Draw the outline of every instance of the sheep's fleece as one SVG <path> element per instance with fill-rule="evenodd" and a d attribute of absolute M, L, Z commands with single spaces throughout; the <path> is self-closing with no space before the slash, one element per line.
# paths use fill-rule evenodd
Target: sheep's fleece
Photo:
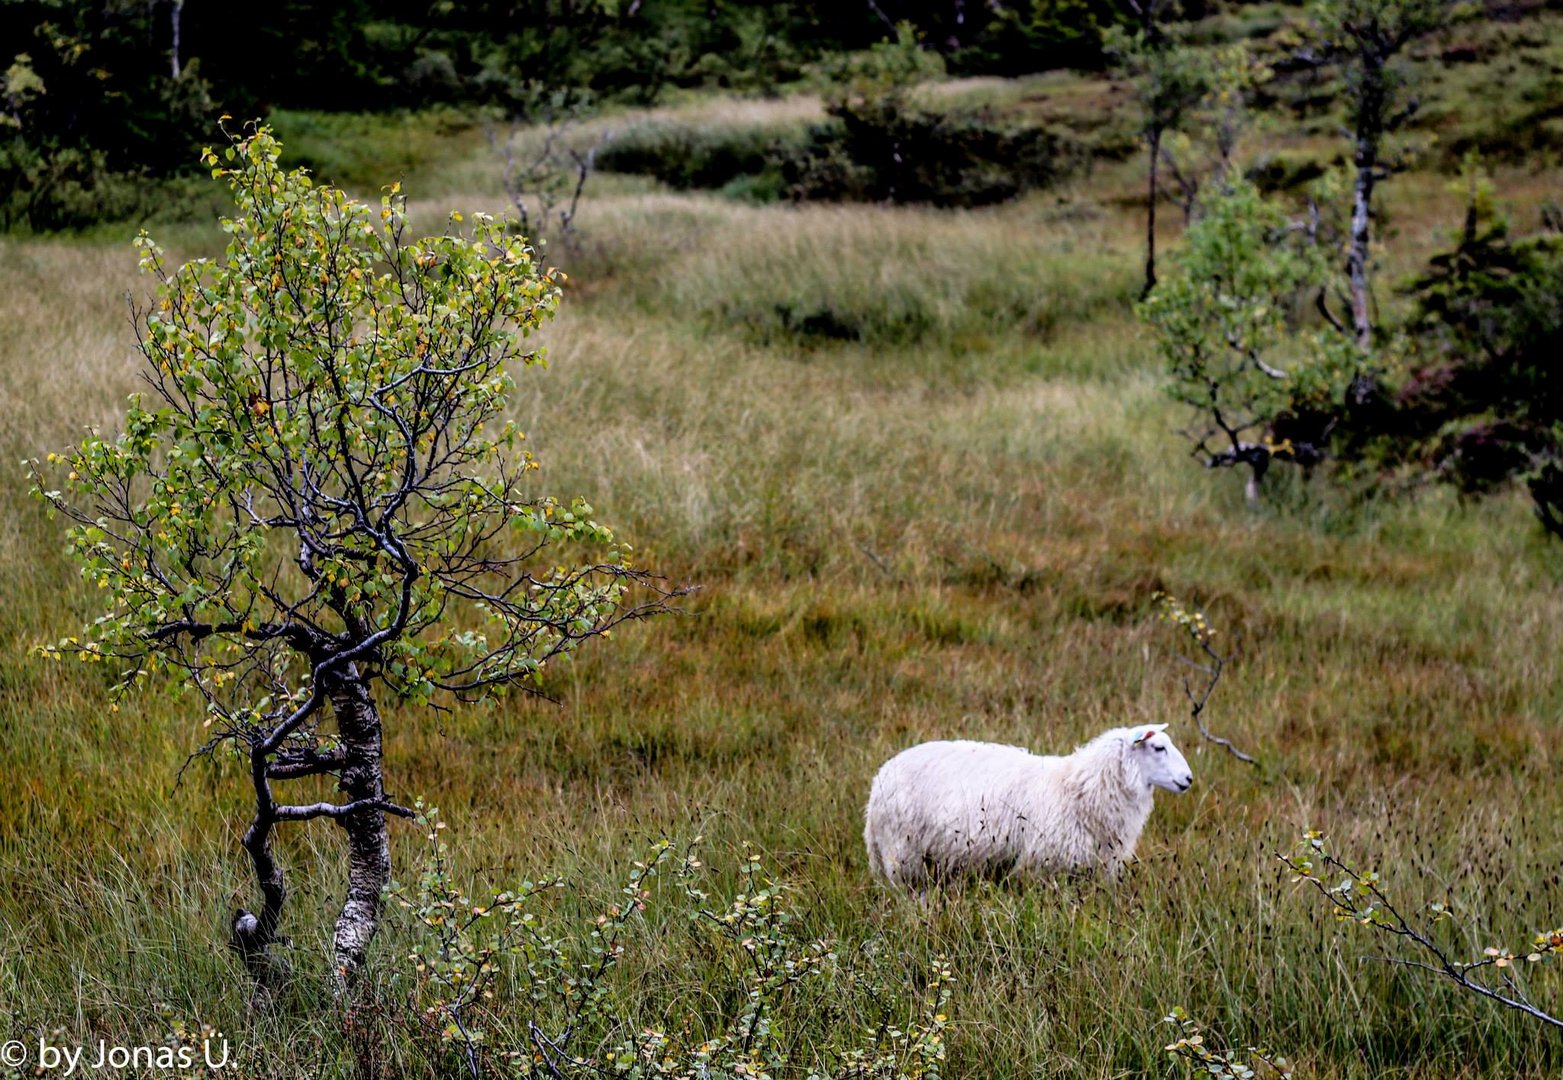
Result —
<path fill-rule="evenodd" d="M 972 741 L 933 741 L 904 750 L 885 764 L 875 778 L 866 810 L 865 839 L 872 872 L 892 886 L 921 890 L 933 879 L 964 875 L 999 877 L 1008 875 L 1043 876 L 1062 871 L 1099 869 L 1111 874 L 1130 858 L 1151 808 L 1154 787 L 1181 793 L 1194 781 L 1185 758 L 1172 743 L 1163 724 L 1108 730 L 1066 757 L 1037 755 L 1019 747 Z"/>

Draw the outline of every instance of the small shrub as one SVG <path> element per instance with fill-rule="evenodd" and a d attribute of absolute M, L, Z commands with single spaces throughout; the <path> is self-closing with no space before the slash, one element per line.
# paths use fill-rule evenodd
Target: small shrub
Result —
<path fill-rule="evenodd" d="M 779 165 L 793 199 L 801 201 L 865 201 L 957 207 L 990 206 L 1052 183 L 1081 169 L 1090 159 L 1085 143 L 1070 133 L 1042 125 L 999 120 L 989 109 L 967 109 L 939 112 L 913 102 L 914 85 L 943 73 L 941 58 L 919 47 L 909 27 L 902 25 L 897 41 L 883 43 L 864 53 L 849 54 L 827 67 L 826 111 L 830 120 L 811 129 L 805 146 L 780 158 Z"/>
<path fill-rule="evenodd" d="M 1164 1048 L 1172 1057 L 1193 1063 L 1195 1075 L 1226 1080 L 1254 1080 L 1259 1074 L 1253 1066 L 1256 1062 L 1264 1065 L 1271 1076 L 1290 1077 L 1292 1070 L 1287 1059 L 1264 1047 L 1250 1046 L 1243 1050 L 1219 1049 L 1209 1044 L 1198 1024 L 1181 1008 L 1174 1008 L 1163 1021 L 1178 1028 L 1180 1037 Z"/>
<path fill-rule="evenodd" d="M 800 936 L 788 886 L 767 878 L 759 856 L 745 851 L 738 867 L 739 887 L 729 900 L 716 903 L 699 887 L 704 868 L 693 844 L 681 850 L 670 840 L 660 841 L 626 873 L 619 898 L 583 926 L 572 926 L 547 907 L 546 896 L 568 890 L 563 878 L 542 879 L 475 905 L 456 884 L 436 811 L 419 805 L 419 824 L 427 831 L 427 858 L 414 894 L 392 885 L 392 892 L 413 914 L 418 940 L 411 954 L 416 1033 L 445 1075 L 575 1077 L 580 1076 L 694 1077 L 719 1076 L 929 1078 L 942 1076 L 951 974 L 943 960 L 933 962 L 914 1001 L 900 1001 L 876 972 L 854 969 L 823 940 Z M 700 1001 L 628 1000 L 618 969 L 655 943 L 648 911 L 671 895 L 681 909 L 684 943 L 721 976 L 700 978 Z M 787 1036 L 805 1019 L 850 1002 L 878 1014 L 866 1030 L 842 1023 L 842 1040 L 827 1046 L 804 1046 Z"/>

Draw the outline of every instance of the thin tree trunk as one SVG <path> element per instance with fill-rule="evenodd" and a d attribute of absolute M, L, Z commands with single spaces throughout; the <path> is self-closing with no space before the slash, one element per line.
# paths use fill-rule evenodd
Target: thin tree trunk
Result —
<path fill-rule="evenodd" d="M 1142 299 L 1150 294 L 1157 282 L 1155 266 L 1156 258 L 1156 220 L 1157 210 L 1160 148 L 1162 133 L 1159 127 L 1152 128 L 1148 135 L 1150 157 L 1148 173 L 1148 188 L 1145 281 L 1142 293 Z"/>
<path fill-rule="evenodd" d="M 349 859 L 348 889 L 335 928 L 333 943 L 333 965 L 339 992 L 350 986 L 361 968 L 369 944 L 377 929 L 383 890 L 389 884 L 391 867 L 385 811 L 377 806 L 352 813 L 338 819 L 348 839 Z M 339 785 L 348 802 L 384 799 L 381 721 L 367 687 L 352 665 L 326 688 L 334 710 L 345 762 Z"/>
<path fill-rule="evenodd" d="M 171 23 L 172 50 L 171 61 L 171 75 L 174 80 L 180 80 L 182 71 L 181 60 L 181 32 L 182 10 L 185 0 L 173 0 L 170 19 Z"/>
<path fill-rule="evenodd" d="M 1349 250 L 1347 264 L 1354 330 L 1359 348 L 1365 353 L 1371 347 L 1372 331 L 1368 273 L 1371 237 L 1371 205 L 1376 179 L 1376 148 L 1369 148 L 1359 141 Z"/>
<path fill-rule="evenodd" d="M 1271 456 L 1267 450 L 1255 447 L 1250 453 L 1248 460 L 1250 471 L 1245 484 L 1245 499 L 1249 509 L 1258 510 L 1262 503 L 1261 492 L 1263 482 L 1269 468 Z"/>
<path fill-rule="evenodd" d="M 262 898 L 261 910 L 256 914 L 240 908 L 234 915 L 230 944 L 239 954 L 247 970 L 256 982 L 251 1001 L 251 1008 L 263 1008 L 271 1002 L 291 972 L 288 962 L 272 953 L 271 946 L 280 940 L 279 929 L 287 892 L 282 867 L 274 858 L 271 848 L 271 835 L 275 820 L 267 773 L 269 755 L 258 748 L 252 749 L 252 772 L 257 798 L 256 816 L 242 838 L 242 844 L 250 857 Z"/>
<path fill-rule="evenodd" d="M 1357 103 L 1354 157 L 1355 174 L 1353 208 L 1347 266 L 1354 332 L 1360 349 L 1367 354 L 1372 344 L 1371 302 L 1368 277 L 1371 237 L 1372 199 L 1378 177 L 1380 141 L 1385 127 L 1386 90 L 1383 73 L 1385 59 L 1375 51 L 1366 50 L 1361 54 L 1362 82 Z"/>

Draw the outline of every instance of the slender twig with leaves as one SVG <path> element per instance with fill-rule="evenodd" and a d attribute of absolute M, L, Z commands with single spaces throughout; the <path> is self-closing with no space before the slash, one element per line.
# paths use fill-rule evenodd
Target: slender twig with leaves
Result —
<path fill-rule="evenodd" d="M 1426 924 L 1406 914 L 1392 901 L 1377 871 L 1358 871 L 1329 850 L 1323 832 L 1306 831 L 1293 852 L 1276 856 L 1293 872 L 1293 882 L 1308 882 L 1328 901 L 1338 920 L 1354 922 L 1407 944 L 1425 960 L 1383 957 L 1387 963 L 1439 976 L 1472 993 L 1519 1012 L 1552 1027 L 1563 1028 L 1563 1016 L 1536 1005 L 1525 982 L 1524 968 L 1563 956 L 1563 927 L 1536 934 L 1527 949 L 1515 950 L 1490 945 L 1479 960 L 1460 961 L 1435 939 L 1430 926 L 1453 918 L 1448 903 L 1429 904 Z"/>
<path fill-rule="evenodd" d="M 1179 655 L 1177 659 L 1194 673 L 1183 676 L 1183 691 L 1190 705 L 1190 714 L 1203 738 L 1220 746 L 1245 763 L 1257 765 L 1256 759 L 1236 747 L 1230 739 L 1213 734 L 1207 727 L 1203 718 L 1204 711 L 1231 658 L 1218 652 L 1212 644 L 1216 631 L 1209 626 L 1202 611 L 1187 609 L 1177 598 L 1164 592 L 1157 592 L 1154 598 L 1161 608 L 1162 617 L 1183 629 L 1201 655 L 1202 661 Z M 1203 686 L 1196 691 L 1194 675 L 1203 678 Z"/>

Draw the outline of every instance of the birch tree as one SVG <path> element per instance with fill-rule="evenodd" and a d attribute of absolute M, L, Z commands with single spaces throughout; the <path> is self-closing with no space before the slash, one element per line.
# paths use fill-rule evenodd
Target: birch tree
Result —
<path fill-rule="evenodd" d="M 1346 264 L 1353 330 L 1359 349 L 1366 354 L 1372 349 L 1373 324 L 1370 275 L 1374 198 L 1377 185 L 1391 174 L 1387 140 L 1411 118 L 1420 106 L 1400 59 L 1409 43 L 1447 25 L 1462 9 L 1452 0 L 1314 0 L 1311 11 L 1318 41 L 1307 57 L 1340 64 L 1346 99 L 1347 134 L 1352 144 L 1353 195 Z"/>
<path fill-rule="evenodd" d="M 285 971 L 276 953 L 289 889 L 273 844 L 278 827 L 315 820 L 334 822 L 346 835 L 348 885 L 332 935 L 336 987 L 350 985 L 374 936 L 391 867 L 387 816 L 410 816 L 383 773 L 383 702 L 446 707 L 510 688 L 540 694 L 546 665 L 622 622 L 664 610 L 666 597 L 583 500 L 564 503 L 534 492 L 536 463 L 506 415 L 520 375 L 545 359 L 525 339 L 555 313 L 561 294 L 554 276 L 501 220 L 452 214 L 447 235 L 412 240 L 404 195 L 392 184 L 376 210 L 278 165 L 279 143 L 263 127 L 202 158 L 237 200 L 224 255 L 176 265 L 143 233 L 139 264 L 156 282 L 156 303 L 136 318 L 145 389 L 132 398 L 118 434 L 89 433 L 77 447 L 33 464 L 36 494 L 69 520 L 68 546 L 102 599 L 102 613 L 81 633 L 42 651 L 115 666 L 119 692 L 171 673 L 204 704 L 205 755 L 231 749 L 245 759 L 254 813 L 241 841 L 254 873 L 259 903 L 233 917 L 231 943 L 267 998 Z M 310 778 L 334 780 L 337 798 L 286 800 L 281 788 Z"/>
<path fill-rule="evenodd" d="M 1191 424 L 1185 431 L 1194 458 L 1207 468 L 1246 468 L 1245 496 L 1250 506 L 1259 506 L 1263 484 L 1274 461 L 1287 462 L 1308 470 L 1325 459 L 1329 425 L 1285 423 L 1306 414 L 1328 417 L 1336 412 L 1357 360 L 1350 342 L 1328 325 L 1309 331 L 1298 325 L 1296 313 L 1306 307 L 1303 298 L 1320 292 L 1329 276 L 1324 253 L 1307 231 L 1245 180 L 1233 180 L 1222 191 L 1202 201 L 1201 211 L 1172 255 L 1169 274 L 1139 306 L 1139 315 L 1150 325 L 1167 367 L 1169 396 L 1189 409 Z"/>

